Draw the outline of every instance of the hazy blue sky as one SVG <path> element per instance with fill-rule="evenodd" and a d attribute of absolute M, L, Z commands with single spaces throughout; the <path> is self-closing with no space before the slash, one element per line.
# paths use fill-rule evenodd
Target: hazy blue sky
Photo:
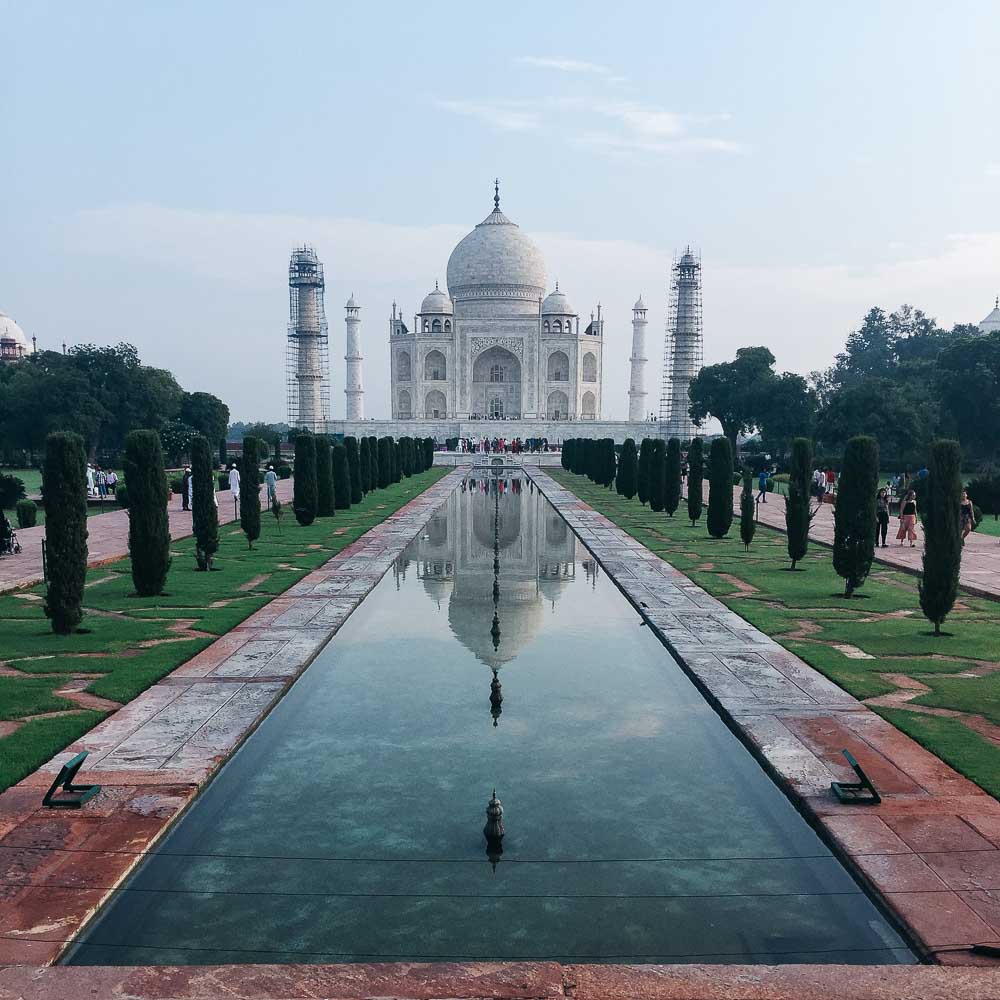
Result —
<path fill-rule="evenodd" d="M 450 248 L 491 209 L 492 178 L 500 175 L 503 207 L 544 249 L 549 273 L 585 317 L 600 299 L 606 310 L 604 415 L 625 417 L 631 304 L 641 291 L 650 309 L 650 402 L 657 396 L 670 255 L 689 241 L 704 253 L 706 361 L 727 359 L 739 345 L 767 343 L 784 369 L 806 372 L 827 365 L 868 306 L 911 302 L 947 323 L 981 320 L 1000 288 L 1000 138 L 997 133 L 1000 76 L 1000 4 L 995 2 L 689 3 L 354 3 L 152 2 L 67 4 L 0 0 L 2 159 L 0 163 L 0 307 L 42 344 L 132 341 L 148 363 L 172 368 L 186 387 L 213 390 L 230 402 L 235 418 L 282 419 L 288 252 L 295 242 L 312 242 L 326 265 L 335 415 L 343 415 L 344 301 L 353 290 L 362 305 L 368 416 L 388 415 L 387 315 L 394 297 L 410 316 L 444 270 Z"/>

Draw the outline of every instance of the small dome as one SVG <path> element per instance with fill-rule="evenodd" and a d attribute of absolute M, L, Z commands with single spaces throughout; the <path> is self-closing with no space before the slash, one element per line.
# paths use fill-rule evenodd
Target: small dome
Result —
<path fill-rule="evenodd" d="M 437 281 L 435 284 L 435 289 L 426 296 L 421 305 L 420 314 L 435 313 L 452 315 L 453 311 L 453 306 L 450 298 L 443 292 L 439 289 Z"/>
<path fill-rule="evenodd" d="M 352 294 L 346 304 L 345 308 L 350 309 L 355 309 L 360 308 L 359 304 L 356 301 L 352 292 Z"/>
<path fill-rule="evenodd" d="M 979 323 L 979 329 L 985 334 L 989 334 L 1000 330 L 1000 297 L 998 297 L 995 304 L 993 311 Z"/>
<path fill-rule="evenodd" d="M 565 294 L 560 291 L 557 282 L 555 290 L 546 297 L 543 302 L 541 308 L 542 315 L 576 315 Z"/>
<path fill-rule="evenodd" d="M 696 266 L 698 262 L 695 257 L 691 252 L 689 247 L 677 263 L 681 266 Z"/>
<path fill-rule="evenodd" d="M 640 296 L 633 307 L 633 311 L 646 310 L 646 306 L 643 301 L 640 294 Z"/>
<path fill-rule="evenodd" d="M 7 348 L 8 352 L 30 353 L 31 349 L 31 344 L 21 328 L 6 314 L 0 312 L 0 341 L 11 342 L 16 346 Z"/>

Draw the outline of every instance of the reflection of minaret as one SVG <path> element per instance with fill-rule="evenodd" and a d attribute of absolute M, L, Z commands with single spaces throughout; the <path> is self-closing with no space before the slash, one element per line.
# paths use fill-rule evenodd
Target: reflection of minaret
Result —
<path fill-rule="evenodd" d="M 696 258 L 689 248 L 672 266 L 668 325 L 665 340 L 660 413 L 661 433 L 689 441 L 697 431 L 689 415 L 689 385 L 702 367 L 703 344 L 701 279 L 702 267 L 700 258 Z"/>
<path fill-rule="evenodd" d="M 500 591 L 499 581 L 499 491 L 495 492 L 493 562 L 493 581 L 492 594 L 494 610 L 491 629 L 491 635 L 493 647 L 495 654 L 499 651 L 501 632 L 498 612 Z M 502 712 L 502 691 L 497 669 L 494 667 L 490 694 L 491 714 L 493 721 L 493 726 L 497 728 L 499 716 Z"/>
<path fill-rule="evenodd" d="M 630 359 L 631 369 L 629 396 L 629 422 L 640 422 L 646 419 L 646 395 L 645 370 L 647 362 L 646 351 L 646 308 L 640 296 L 633 308 L 633 328 L 632 351 Z"/>
<path fill-rule="evenodd" d="M 352 295 L 345 306 L 347 333 L 346 337 L 345 372 L 346 420 L 364 420 L 363 358 L 361 350 L 360 331 L 360 308 Z"/>

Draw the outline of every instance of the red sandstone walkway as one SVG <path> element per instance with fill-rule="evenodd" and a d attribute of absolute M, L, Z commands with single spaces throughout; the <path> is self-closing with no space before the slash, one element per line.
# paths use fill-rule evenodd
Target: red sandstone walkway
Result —
<path fill-rule="evenodd" d="M 0 593 L 36 584 L 42 580 L 42 541 L 45 536 L 45 526 L 19 530 L 17 534 L 23 550 L 19 555 L 0 557 Z M 120 509 L 88 518 L 88 533 L 89 565 L 94 566 L 111 562 L 128 555 L 128 512 Z M 169 509 L 170 537 L 175 540 L 188 536 L 192 533 L 190 512 L 181 510 L 181 496 L 171 495 Z M 234 505 L 229 492 L 219 492 L 219 523 L 226 524 L 235 520 Z M 278 497 L 284 503 L 292 496 L 292 480 L 280 480 L 277 487 Z M 262 488 L 262 504 L 267 504 Z"/>
<path fill-rule="evenodd" d="M 960 575 L 960 584 L 972 593 L 994 599 L 1000 599 L 1000 538 L 983 534 L 974 533 L 966 539 Z M 876 548 L 876 561 L 917 575 L 922 571 L 923 533 L 918 524 L 918 543 L 912 548 L 907 544 L 901 547 L 894 538 L 898 525 L 898 518 L 890 521 L 889 548 Z M 759 523 L 785 530 L 785 496 L 771 492 L 767 497 L 767 502 L 757 505 Z M 813 520 L 809 538 L 821 544 L 832 546 L 834 533 L 833 505 L 823 503 Z M 740 488 L 734 489 L 734 511 L 739 512 Z M 706 482 L 704 489 L 707 504 L 708 486 Z"/>

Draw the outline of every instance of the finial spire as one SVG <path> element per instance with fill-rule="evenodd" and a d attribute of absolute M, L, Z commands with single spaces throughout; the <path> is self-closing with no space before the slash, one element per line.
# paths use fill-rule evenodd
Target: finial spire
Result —
<path fill-rule="evenodd" d="M 437 280 L 435 280 L 435 291 L 438 291 L 439 289 L 439 285 Z"/>
<path fill-rule="evenodd" d="M 494 202 L 495 210 L 499 210 L 499 182 L 498 178 L 495 178 L 495 189 Z"/>

